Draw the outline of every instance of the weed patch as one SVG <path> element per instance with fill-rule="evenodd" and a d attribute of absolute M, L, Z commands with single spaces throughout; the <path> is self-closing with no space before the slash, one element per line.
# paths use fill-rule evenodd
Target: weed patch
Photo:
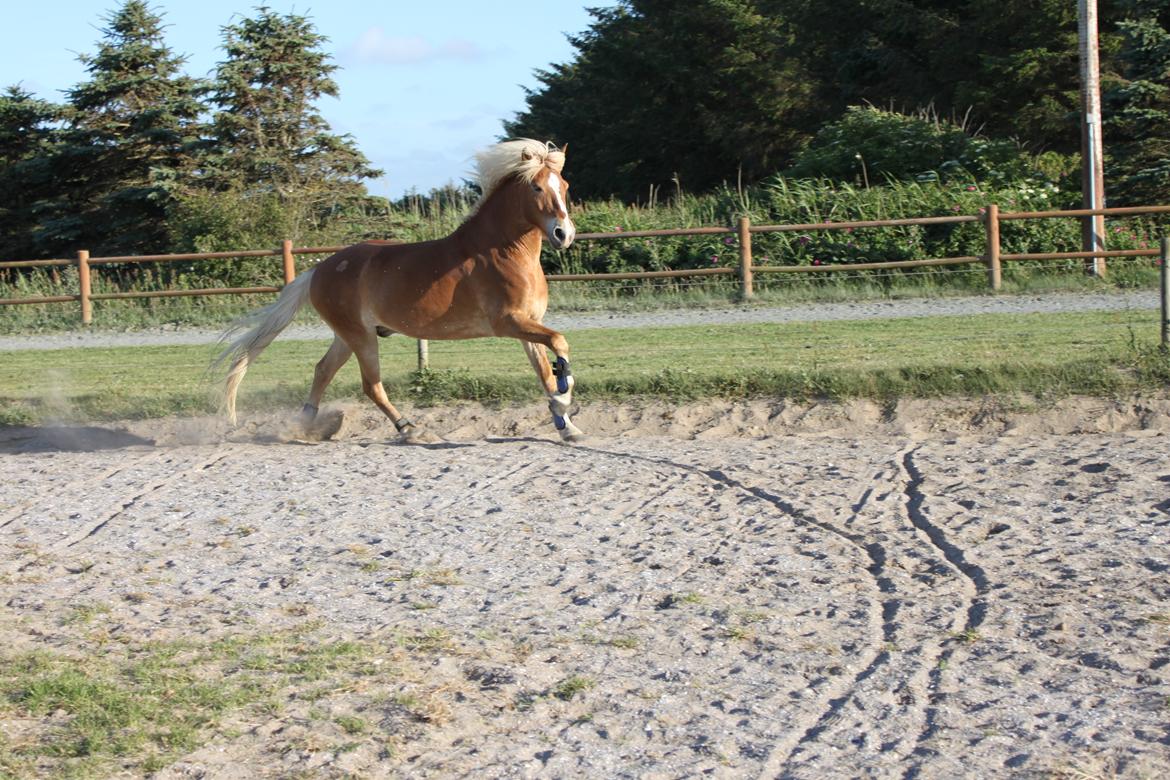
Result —
<path fill-rule="evenodd" d="M 340 713 L 324 719 L 339 746 L 363 739 L 380 746 L 399 738 L 392 728 L 362 713 L 412 679 L 422 679 L 432 654 L 451 646 L 446 633 L 419 634 L 388 641 L 319 641 L 304 631 L 266 635 L 243 636 L 203 643 L 106 644 L 76 655 L 42 651 L 0 655 L 0 724 L 11 717 L 29 725 L 16 737 L 0 738 L 0 776 L 38 776 L 107 777 L 119 771 L 147 773 L 161 768 L 211 740 L 228 743 L 244 729 L 281 717 L 307 717 L 307 709 Z M 438 713 L 442 706 L 424 691 L 421 712 Z"/>

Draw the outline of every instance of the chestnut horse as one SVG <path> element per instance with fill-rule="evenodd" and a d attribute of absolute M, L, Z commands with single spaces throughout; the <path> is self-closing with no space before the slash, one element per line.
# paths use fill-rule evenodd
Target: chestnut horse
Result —
<path fill-rule="evenodd" d="M 302 305 L 310 302 L 336 337 L 316 367 L 313 383 L 300 420 L 305 429 L 313 422 L 327 385 L 352 354 L 358 358 L 364 392 L 393 423 L 408 443 L 434 440 L 409 421 L 390 403 L 380 378 L 378 337 L 395 333 L 430 340 L 506 337 L 519 339 L 546 392 L 555 427 L 566 442 L 581 438 L 582 432 L 568 419 L 574 381 L 568 365 L 569 348 L 564 335 L 541 324 L 548 302 L 548 286 L 539 261 L 543 238 L 558 250 L 569 247 L 576 233 L 568 212 L 568 184 L 562 175 L 565 155 L 550 144 L 523 139 L 501 143 L 476 154 L 476 172 L 483 197 L 467 220 L 446 238 L 410 244 L 372 241 L 346 247 L 284 287 L 278 299 L 226 333 L 222 340 L 230 342 L 216 363 L 231 363 L 225 385 L 225 407 L 234 425 L 237 390 L 249 365 L 292 320 Z M 555 353 L 551 366 L 545 348 Z"/>

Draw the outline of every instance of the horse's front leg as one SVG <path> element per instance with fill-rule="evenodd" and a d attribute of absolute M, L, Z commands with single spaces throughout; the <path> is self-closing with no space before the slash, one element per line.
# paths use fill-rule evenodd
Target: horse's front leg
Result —
<path fill-rule="evenodd" d="M 528 342 L 522 342 L 525 351 L 544 387 L 549 400 L 549 407 L 554 424 L 563 441 L 581 441 L 585 434 L 570 420 L 569 411 L 572 400 L 573 378 L 566 359 L 558 355 L 553 365 L 548 361 L 543 345 Z"/>
<path fill-rule="evenodd" d="M 523 346 L 547 393 L 555 427 L 564 441 L 577 441 L 585 436 L 572 422 L 569 417 L 574 382 L 568 363 L 568 345 L 563 335 L 532 319 L 511 315 L 500 318 L 492 324 L 496 336 L 517 338 L 523 342 Z M 555 361 L 551 366 L 545 351 L 546 347 L 555 353 Z"/>

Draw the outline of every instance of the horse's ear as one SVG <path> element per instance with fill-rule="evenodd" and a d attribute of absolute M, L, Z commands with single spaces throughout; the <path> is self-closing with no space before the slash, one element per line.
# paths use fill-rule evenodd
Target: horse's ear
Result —
<path fill-rule="evenodd" d="M 561 146 L 560 151 L 563 155 L 567 155 L 568 143 L 565 143 L 565 144 Z"/>
<path fill-rule="evenodd" d="M 521 154 L 521 160 L 526 161 L 533 159 L 533 156 L 530 150 L 524 149 Z"/>

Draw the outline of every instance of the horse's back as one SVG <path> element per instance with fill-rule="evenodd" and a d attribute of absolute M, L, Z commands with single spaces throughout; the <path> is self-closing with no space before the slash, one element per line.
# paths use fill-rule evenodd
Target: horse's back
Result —
<path fill-rule="evenodd" d="M 373 331 L 379 326 L 411 336 L 427 338 L 462 338 L 490 334 L 474 295 L 460 284 L 467 276 L 474 261 L 457 257 L 440 241 L 405 243 L 390 241 L 368 241 L 346 247 L 320 263 L 314 273 L 310 299 L 320 315 L 336 331 Z"/>
<path fill-rule="evenodd" d="M 349 289 L 368 288 L 378 277 L 410 275 L 425 267 L 425 262 L 420 256 L 419 250 L 434 242 L 410 243 L 388 240 L 372 240 L 347 246 L 318 264 L 313 285 L 315 291 L 337 294 Z"/>

